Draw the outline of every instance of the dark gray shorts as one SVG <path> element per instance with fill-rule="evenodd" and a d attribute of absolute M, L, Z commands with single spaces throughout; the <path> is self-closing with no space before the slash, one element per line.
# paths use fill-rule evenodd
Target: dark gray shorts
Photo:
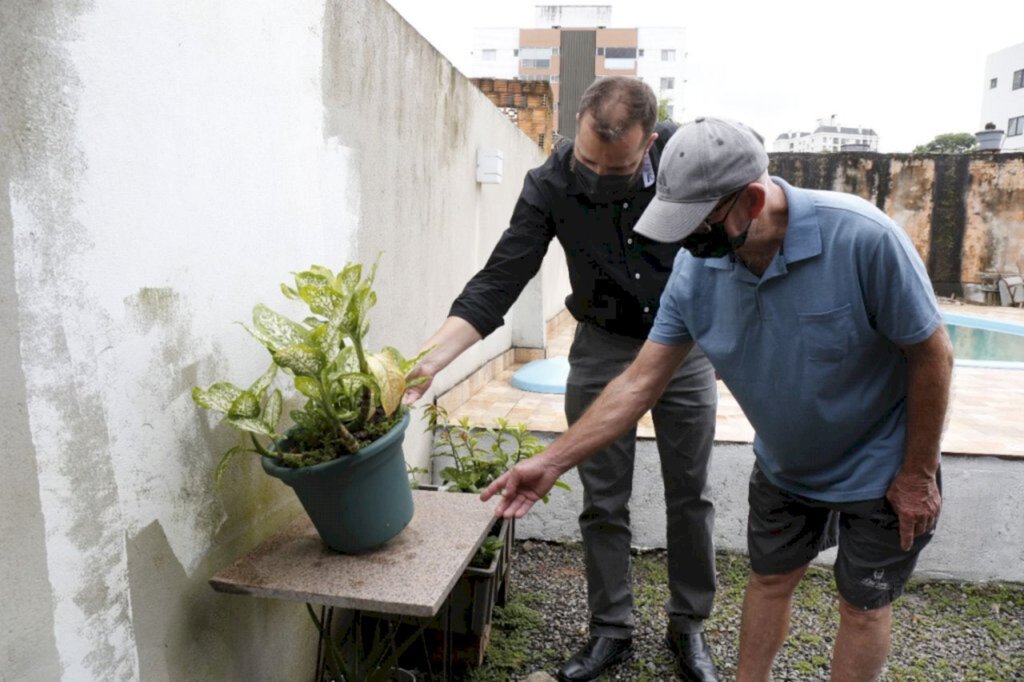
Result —
<path fill-rule="evenodd" d="M 838 545 L 838 553 L 834 568 L 838 591 L 848 603 L 866 610 L 881 608 L 894 601 L 902 592 L 913 570 L 920 552 L 932 538 L 934 530 L 916 537 L 910 550 L 905 553 L 900 547 L 898 516 L 886 498 L 846 503 L 829 503 L 790 493 L 773 485 L 755 464 L 749 486 L 748 547 L 752 570 L 761 576 L 787 573 L 807 564 L 823 550 Z"/>

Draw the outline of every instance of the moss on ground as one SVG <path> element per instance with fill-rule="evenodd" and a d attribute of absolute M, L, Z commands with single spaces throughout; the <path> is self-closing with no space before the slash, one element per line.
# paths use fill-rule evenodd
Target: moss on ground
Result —
<path fill-rule="evenodd" d="M 892 647 L 883 680 L 898 682 L 946 680 L 1019 680 L 1024 669 L 1024 586 L 914 580 L 894 608 Z M 532 591 L 520 592 L 513 577 L 506 608 L 497 609 L 485 664 L 466 678 L 478 682 L 521 680 L 537 670 L 553 673 L 569 653 L 564 641 L 583 641 L 579 613 L 570 618 L 558 609 L 569 589 L 585 594 L 585 578 L 572 567 L 547 565 L 539 578 L 530 581 Z M 774 668 L 776 679 L 827 680 L 833 640 L 838 626 L 837 600 L 831 568 L 813 566 L 794 594 L 791 630 Z M 740 614 L 749 567 L 745 556 L 721 553 L 717 554 L 718 588 L 714 611 L 706 626 L 723 679 L 734 679 Z M 664 607 L 668 597 L 665 552 L 657 551 L 635 554 L 633 568 L 638 638 L 659 639 L 665 625 Z M 644 654 L 616 670 L 615 679 L 648 681 L 672 679 L 672 661 L 664 647 L 648 646 Z M 551 551 L 552 556 L 567 555 L 578 562 L 579 545 Z M 512 568 L 526 557 L 517 552 Z"/>

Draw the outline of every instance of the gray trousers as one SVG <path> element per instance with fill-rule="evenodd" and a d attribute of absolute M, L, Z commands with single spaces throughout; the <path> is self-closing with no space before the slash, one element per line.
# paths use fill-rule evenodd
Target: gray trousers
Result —
<path fill-rule="evenodd" d="M 709 459 L 714 436 L 717 393 L 713 370 L 705 355 L 695 346 L 652 411 L 666 498 L 669 598 L 666 608 L 671 629 L 681 633 L 700 631 L 711 610 L 715 587 L 715 561 L 712 536 L 714 508 L 707 494 Z M 577 466 L 584 491 L 583 509 L 579 520 L 583 540 L 587 578 L 591 636 L 630 638 L 634 629 L 629 500 L 632 492 L 636 434 L 636 427 L 614 443 Z M 592 324 L 579 324 L 569 355 L 570 369 L 564 406 L 568 422 L 574 423 L 610 381 L 629 365 L 644 342 L 608 333 Z"/>

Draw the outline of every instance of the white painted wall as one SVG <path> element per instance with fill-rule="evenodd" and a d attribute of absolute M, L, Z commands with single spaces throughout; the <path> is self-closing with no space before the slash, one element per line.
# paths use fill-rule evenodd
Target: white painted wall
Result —
<path fill-rule="evenodd" d="M 350 258 L 370 262 L 383 250 L 371 343 L 394 345 L 411 354 L 443 319 L 454 296 L 484 260 L 507 221 L 526 170 L 544 160 L 534 145 L 382 0 L 270 2 L 118 2 L 41 6 L 0 2 L 0 258 L 4 402 L 0 431 L 15 449 L 9 473 L 18 493 L 0 497 L 4 550 L 0 559 L 0 597 L 7 625 L 0 639 L 2 679 L 309 679 L 316 644 L 302 606 L 216 594 L 205 580 L 297 513 L 293 495 L 248 461 L 231 470 L 221 491 L 211 481 L 217 455 L 234 442 L 234 434 L 197 411 L 190 398 L 191 387 L 224 378 L 244 384 L 266 367 L 266 353 L 233 322 L 247 320 L 253 305 L 261 301 L 287 312 L 278 288 L 290 272 L 315 262 L 337 268 Z M 441 391 L 511 344 L 511 323 L 466 355 L 435 382 Z M 475 182 L 476 148 L 502 149 L 506 182 L 486 189 Z M 424 462 L 429 444 L 416 427 L 407 434 L 410 461 Z"/>
<path fill-rule="evenodd" d="M 985 124 L 991 122 L 995 124 L 997 129 L 1010 133 L 1007 129 L 1009 119 L 1024 116 L 1024 88 L 1012 89 L 1014 72 L 1024 69 L 1024 42 L 988 55 L 986 61 L 981 112 L 978 130 L 983 130 Z M 1016 151 L 1024 149 L 1024 134 L 1004 137 L 1001 151 Z M 992 78 L 997 80 L 996 87 L 990 87 Z"/>

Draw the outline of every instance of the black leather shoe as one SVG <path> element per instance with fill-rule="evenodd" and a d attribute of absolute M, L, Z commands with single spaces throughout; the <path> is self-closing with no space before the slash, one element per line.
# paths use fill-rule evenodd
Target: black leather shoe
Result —
<path fill-rule="evenodd" d="M 557 672 L 557 679 L 561 682 L 588 682 L 596 679 L 609 668 L 622 662 L 629 660 L 633 655 L 632 639 L 619 639 L 598 636 L 591 637 L 587 645 L 579 652 L 561 666 Z"/>
<path fill-rule="evenodd" d="M 666 636 L 665 642 L 675 659 L 681 678 L 687 682 L 718 682 L 717 673 L 704 632 L 686 633 L 677 633 L 670 631 Z"/>

